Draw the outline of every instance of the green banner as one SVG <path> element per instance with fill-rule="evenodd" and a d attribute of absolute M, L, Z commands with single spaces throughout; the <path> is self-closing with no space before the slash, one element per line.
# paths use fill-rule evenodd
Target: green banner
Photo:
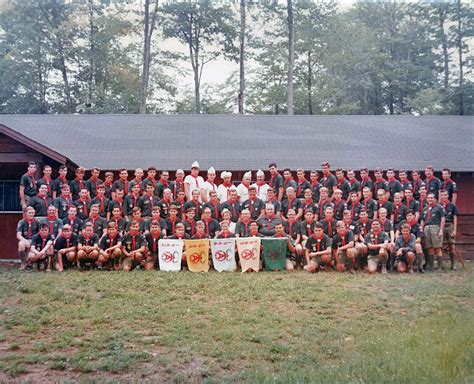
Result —
<path fill-rule="evenodd" d="M 287 238 L 262 238 L 263 254 L 263 258 L 265 269 L 269 271 L 280 270 L 285 270 L 286 261 L 287 245 Z"/>

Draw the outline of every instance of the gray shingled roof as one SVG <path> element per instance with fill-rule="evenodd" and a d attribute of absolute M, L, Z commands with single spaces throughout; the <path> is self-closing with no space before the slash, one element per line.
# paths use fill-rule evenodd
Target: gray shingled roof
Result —
<path fill-rule="evenodd" d="M 96 166 L 104 170 L 114 170 L 124 167 L 130 169 L 154 165 L 161 169 L 189 169 L 192 162 L 198 160 L 203 170 L 212 165 L 218 170 L 247 170 L 266 169 L 269 162 L 277 161 L 279 168 L 318 168 L 322 160 L 329 160 L 333 168 L 337 167 L 358 169 L 365 166 L 372 169 L 378 166 L 399 169 L 421 168 L 430 163 L 438 170 L 446 166 L 457 172 L 474 171 L 474 117 L 440 116 L 324 116 L 218 115 L 0 115 L 0 123 L 64 155 L 74 162 L 88 168 Z"/>

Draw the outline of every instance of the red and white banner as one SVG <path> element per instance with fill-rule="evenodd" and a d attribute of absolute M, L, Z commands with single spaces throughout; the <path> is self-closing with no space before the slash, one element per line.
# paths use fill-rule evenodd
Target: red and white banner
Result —
<path fill-rule="evenodd" d="M 236 271 L 235 250 L 235 238 L 227 238 L 223 239 L 211 239 L 211 248 L 213 264 L 214 268 L 219 272 L 226 271 Z"/>
<path fill-rule="evenodd" d="M 159 243 L 159 269 L 163 271 L 181 271 L 181 262 L 183 253 L 183 249 L 184 241 L 180 239 L 160 239 L 158 245 Z"/>
<path fill-rule="evenodd" d="M 260 256 L 261 242 L 261 238 L 257 237 L 251 237 L 247 238 L 237 238 L 236 242 L 241 266 L 242 272 L 246 272 L 248 270 L 252 270 L 258 273 L 260 266 Z"/>

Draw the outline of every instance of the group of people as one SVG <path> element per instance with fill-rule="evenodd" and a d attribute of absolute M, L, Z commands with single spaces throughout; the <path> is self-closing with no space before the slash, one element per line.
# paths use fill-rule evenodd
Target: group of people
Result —
<path fill-rule="evenodd" d="M 30 161 L 27 172 L 21 177 L 19 194 L 24 214 L 17 227 L 18 251 L 22 269 L 31 268 L 62 271 L 66 268 L 93 268 L 128 271 L 134 268 L 157 269 L 159 239 L 201 239 L 251 237 L 287 238 L 287 270 L 301 268 L 311 272 L 322 270 L 383 272 L 393 271 L 414 273 L 443 269 L 443 243 L 449 247 L 450 268 L 455 269 L 455 240 L 457 225 L 457 189 L 449 169 L 442 169 L 442 180 L 434 176 L 433 167 L 427 166 L 423 173 L 413 169 L 410 180 L 407 170 L 376 169 L 372 179 L 367 168 L 359 170 L 360 178 L 356 178 L 356 171 L 336 169 L 333 175 L 328 162 L 322 162 L 320 171 L 310 171 L 296 170 L 296 180 L 289 168 L 280 173 L 275 163 L 268 164 L 268 180 L 262 170 L 256 172 L 256 180 L 252 184 L 252 173 L 247 171 L 239 182 L 233 182 L 231 172 L 225 171 L 220 174 L 221 183 L 216 185 L 216 170 L 208 168 L 206 181 L 201 175 L 197 160 L 186 177 L 184 170 L 178 169 L 174 181 L 169 181 L 169 172 L 150 167 L 145 172 L 137 168 L 131 181 L 127 169 L 121 169 L 116 180 L 113 172 L 105 172 L 103 181 L 99 168 L 90 169 L 90 178 L 85 180 L 85 168 L 77 167 L 74 180 L 67 180 L 67 166 L 59 166 L 57 178 L 52 179 L 53 169 L 47 165 L 43 167 L 43 177 L 36 179 L 37 165 Z"/>

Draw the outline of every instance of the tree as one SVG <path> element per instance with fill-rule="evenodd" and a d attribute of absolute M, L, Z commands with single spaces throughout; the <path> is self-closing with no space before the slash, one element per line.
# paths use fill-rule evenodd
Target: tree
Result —
<path fill-rule="evenodd" d="M 238 110 L 239 114 L 244 114 L 245 96 L 245 46 L 246 24 L 246 0 L 240 0 L 240 28 L 239 37 L 240 41 L 239 52 L 239 82 L 238 105 Z"/>
<path fill-rule="evenodd" d="M 158 14 L 158 0 L 154 0 L 154 7 L 152 12 L 150 14 L 150 4 L 151 0 L 145 0 L 144 23 L 144 30 L 143 37 L 144 41 L 143 52 L 143 61 L 140 92 L 139 111 L 140 114 L 146 114 L 146 109 L 147 95 L 149 83 L 150 68 L 151 60 L 151 42 Z"/>
<path fill-rule="evenodd" d="M 170 3 L 164 7 L 164 12 L 169 17 L 165 20 L 164 31 L 165 36 L 178 39 L 187 46 L 194 79 L 195 113 L 201 113 L 201 107 L 200 88 L 203 69 L 205 65 L 219 56 L 223 55 L 230 59 L 235 60 L 237 51 L 234 46 L 234 42 L 237 34 L 235 26 L 233 22 L 232 13 L 228 5 L 215 5 L 209 0 L 204 0 L 199 2 L 189 1 Z"/>
<path fill-rule="evenodd" d="M 287 15 L 288 37 L 288 71 L 287 94 L 287 115 L 293 115 L 293 83 L 294 61 L 294 30 L 293 9 L 293 5 L 292 0 L 287 0 Z"/>

